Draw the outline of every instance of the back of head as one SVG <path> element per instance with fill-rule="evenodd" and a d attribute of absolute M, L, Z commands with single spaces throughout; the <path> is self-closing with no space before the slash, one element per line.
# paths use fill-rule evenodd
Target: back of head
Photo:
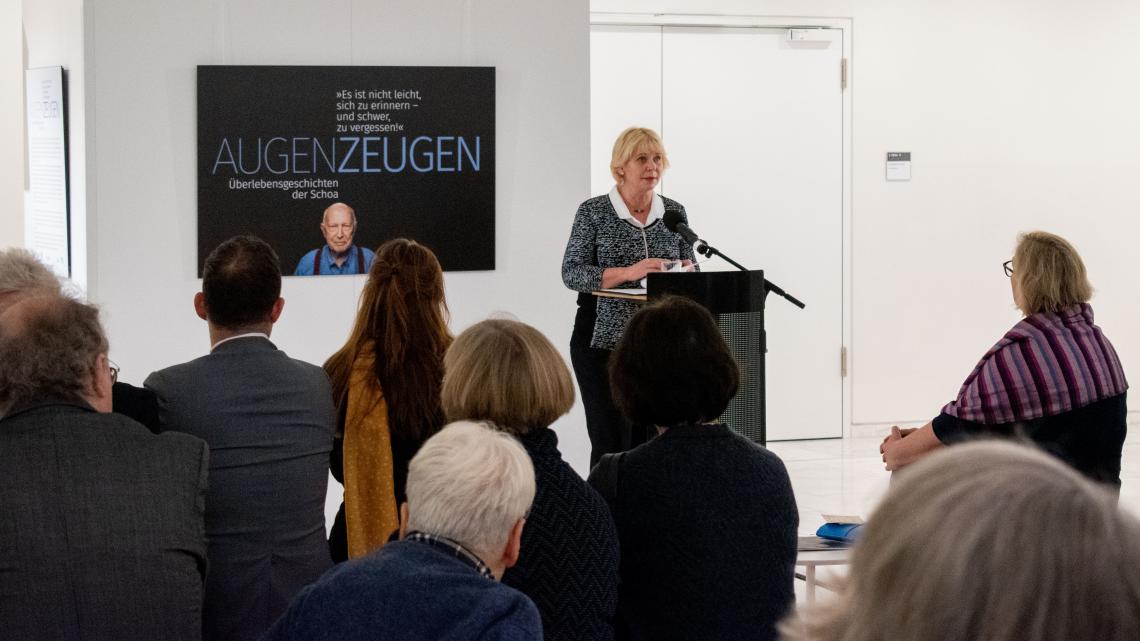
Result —
<path fill-rule="evenodd" d="M 678 297 L 667 297 L 659 302 L 645 306 L 633 316 L 611 358 L 610 377 L 615 403 L 632 422 L 665 427 L 714 420 L 724 412 L 739 387 L 739 370 L 710 313 L 697 303 Z"/>
<path fill-rule="evenodd" d="M 19 405 L 47 398 L 72 401 L 81 400 L 88 393 L 99 355 L 107 352 L 108 344 L 95 307 L 57 295 L 24 297 L 0 315 L 0 400 L 0 409 L 5 411 Z"/>
<path fill-rule="evenodd" d="M 1140 524 L 1118 510 L 1115 498 L 1059 461 L 1033 448 L 995 440 L 952 446 L 907 469 L 868 522 L 852 558 L 850 581 L 841 594 L 839 607 L 810 626 L 809 638 L 847 641 L 893 639 L 953 641 L 1004 639 L 1035 641 L 1078 638 L 1111 641 L 1140 638 Z"/>
<path fill-rule="evenodd" d="M 1048 311 L 1055 312 L 1067 306 L 1088 301 L 1092 296 L 1093 290 L 1087 276 L 1085 265 L 1074 247 L 1067 241 L 1059 236 L 1042 231 L 1026 232 L 1019 237 L 1013 260 L 1014 278 L 1018 280 L 1026 314 Z"/>
<path fill-rule="evenodd" d="M 29 251 L 19 248 L 10 248 L 0 251 L 0 314 L 20 296 L 27 295 L 60 294 L 61 284 L 57 277 Z"/>
<path fill-rule="evenodd" d="M 524 434 L 535 428 L 548 426 L 571 409 L 574 401 L 574 386 L 569 370 L 556 348 L 535 328 L 515 320 L 491 319 L 480 322 L 461 333 L 448 350 L 445 357 L 445 374 L 441 396 L 444 412 L 450 420 L 469 419 L 489 421 L 516 434 Z"/>
<path fill-rule="evenodd" d="M 261 239 L 249 235 L 230 238 L 214 249 L 206 259 L 203 270 L 203 293 L 210 323 L 227 329 L 240 329 L 267 322 L 281 291 L 281 273 L 278 257 L 272 248 Z"/>
<path fill-rule="evenodd" d="M 376 376 L 388 403 L 390 420 L 396 430 L 407 430 L 414 436 L 425 435 L 439 426 L 442 418 L 439 406 L 439 389 L 443 373 L 443 356 L 452 339 L 448 329 L 442 269 L 435 255 L 426 247 L 414 241 L 400 238 L 388 241 L 378 248 L 364 287 L 352 332 L 346 344 L 324 364 L 331 378 L 336 397 L 340 398 L 346 388 L 354 359 L 365 345 L 372 344 L 376 353 Z"/>
<path fill-rule="evenodd" d="M 535 495 L 535 478 L 532 463 L 524 448 L 509 435 L 482 424 L 471 422 L 450 423 L 426 442 L 410 463 L 407 483 L 408 531 L 418 531 L 451 539 L 464 545 L 487 561 L 501 553 L 515 524 L 526 515 Z"/>

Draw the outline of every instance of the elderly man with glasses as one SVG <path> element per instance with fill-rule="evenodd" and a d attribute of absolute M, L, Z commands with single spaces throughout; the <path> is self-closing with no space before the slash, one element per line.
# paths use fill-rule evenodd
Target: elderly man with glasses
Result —
<path fill-rule="evenodd" d="M 115 368 L 107 358 L 108 344 L 94 307 L 52 293 L 22 296 L 0 314 L 0 462 L 5 478 L 0 489 L 0 614 L 5 639 L 199 639 L 201 634 L 201 603 L 206 561 L 204 518 L 208 449 L 202 440 L 183 434 L 152 435 L 143 425 L 111 411 Z"/>

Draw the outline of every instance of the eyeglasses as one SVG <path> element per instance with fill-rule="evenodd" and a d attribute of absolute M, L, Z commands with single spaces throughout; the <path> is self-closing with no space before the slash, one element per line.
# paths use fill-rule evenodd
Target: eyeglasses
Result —
<path fill-rule="evenodd" d="M 108 365 L 110 371 L 112 384 L 114 384 L 117 382 L 117 378 L 120 371 L 120 368 L 113 360 L 107 359 Z"/>
<path fill-rule="evenodd" d="M 1012 277 L 1013 273 L 1012 262 L 1012 258 L 1011 260 L 1005 261 L 1002 266 L 1004 272 L 1007 277 Z"/>

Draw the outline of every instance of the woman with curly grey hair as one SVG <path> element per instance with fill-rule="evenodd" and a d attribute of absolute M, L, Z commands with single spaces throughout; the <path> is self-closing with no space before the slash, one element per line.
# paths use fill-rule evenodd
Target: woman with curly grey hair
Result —
<path fill-rule="evenodd" d="M 852 558 L 849 580 L 841 587 L 837 603 L 805 611 L 782 625 L 785 641 L 939 641 L 1095 639 L 1099 641 L 1125 641 L 1140 637 L 1140 523 L 1117 508 L 1115 496 L 1103 486 L 1090 482 L 1057 459 L 1027 446 L 992 440 L 950 447 L 904 470 L 867 523 Z"/>

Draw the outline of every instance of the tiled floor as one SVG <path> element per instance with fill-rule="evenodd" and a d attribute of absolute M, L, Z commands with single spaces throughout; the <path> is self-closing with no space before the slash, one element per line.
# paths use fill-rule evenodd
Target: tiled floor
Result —
<path fill-rule="evenodd" d="M 878 451 L 880 437 L 803 441 L 771 442 L 768 447 L 783 459 L 790 475 L 800 514 L 800 536 L 812 535 L 823 522 L 821 513 L 869 516 L 888 488 L 890 474 L 884 470 Z M 1122 454 L 1122 487 L 1120 497 L 1120 505 L 1140 519 L 1140 425 L 1132 424 Z M 820 579 L 846 574 L 846 566 L 820 568 Z M 804 582 L 796 581 L 797 603 L 805 603 Z M 824 602 L 834 595 L 820 588 L 816 594 Z"/>
<path fill-rule="evenodd" d="M 812 535 L 823 522 L 821 514 L 859 515 L 866 517 L 887 489 L 890 475 L 884 470 L 877 451 L 879 439 L 861 438 L 778 442 L 769 443 L 769 449 L 781 457 L 788 469 L 800 514 L 800 536 Z"/>
<path fill-rule="evenodd" d="M 783 459 L 790 475 L 800 514 L 800 535 L 811 535 L 823 522 L 821 514 L 853 514 L 868 517 L 888 487 L 890 474 L 884 470 L 878 451 L 881 438 L 850 438 L 844 439 L 774 442 L 768 447 Z M 1140 518 L 1140 431 L 1134 423 L 1123 448 L 1120 505 Z"/>

